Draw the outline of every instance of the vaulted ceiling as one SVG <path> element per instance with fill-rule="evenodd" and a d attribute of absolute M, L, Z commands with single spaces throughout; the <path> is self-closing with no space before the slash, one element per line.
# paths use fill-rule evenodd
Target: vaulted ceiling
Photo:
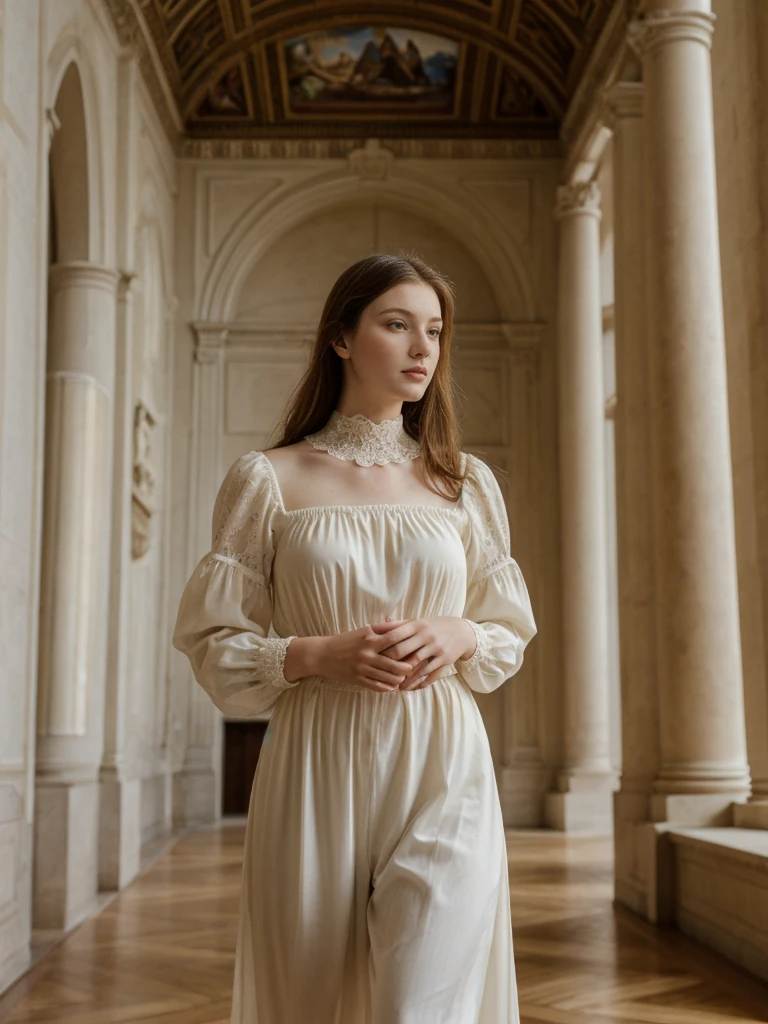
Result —
<path fill-rule="evenodd" d="M 375 5 L 364 0 L 139 0 L 140 9 L 159 55 L 187 133 L 194 137 L 333 136 L 349 134 L 350 129 L 375 126 L 377 135 L 477 137 L 554 137 L 610 10 L 612 0 L 383 0 Z"/>

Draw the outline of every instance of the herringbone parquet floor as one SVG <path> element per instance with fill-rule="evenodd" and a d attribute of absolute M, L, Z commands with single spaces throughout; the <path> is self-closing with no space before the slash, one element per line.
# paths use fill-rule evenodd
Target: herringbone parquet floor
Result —
<path fill-rule="evenodd" d="M 607 837 L 567 836 L 546 832 L 511 832 L 508 840 L 515 944 L 523 1024 L 745 1024 L 768 1021 L 768 987 L 674 931 L 659 931 L 612 905 L 611 842 Z M 228 1024 L 243 831 L 239 825 L 188 832 L 135 882 L 55 948 L 0 999 L 0 1022 L 9 1024 Z"/>

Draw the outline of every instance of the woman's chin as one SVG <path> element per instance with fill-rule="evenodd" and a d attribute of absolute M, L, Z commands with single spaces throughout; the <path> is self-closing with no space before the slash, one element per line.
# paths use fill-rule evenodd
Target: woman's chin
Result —
<path fill-rule="evenodd" d="M 400 390 L 407 399 L 411 401 L 417 400 L 422 396 L 426 389 L 424 382 L 420 381 L 411 380 L 406 377 L 401 386 Z"/>

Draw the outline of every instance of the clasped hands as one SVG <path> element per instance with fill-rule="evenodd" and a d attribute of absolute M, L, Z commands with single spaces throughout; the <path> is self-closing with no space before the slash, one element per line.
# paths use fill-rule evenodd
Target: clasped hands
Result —
<path fill-rule="evenodd" d="M 405 663 L 411 666 L 400 682 L 383 688 L 407 690 L 424 688 L 432 683 L 441 669 L 459 660 L 468 658 L 474 652 L 476 641 L 474 630 L 464 618 L 453 616 L 441 616 L 410 619 L 393 620 L 388 616 L 384 623 L 371 623 L 370 628 L 377 634 L 386 637 L 391 643 L 377 653 L 398 662 Z"/>
<path fill-rule="evenodd" d="M 326 636 L 296 637 L 287 646 L 283 671 L 286 681 L 293 682 L 304 676 L 319 675 L 378 692 L 390 692 L 394 689 L 412 690 L 429 686 L 442 668 L 470 657 L 476 649 L 475 631 L 467 620 L 456 616 L 437 616 L 423 618 L 394 620 L 390 618 L 352 630 Z"/>

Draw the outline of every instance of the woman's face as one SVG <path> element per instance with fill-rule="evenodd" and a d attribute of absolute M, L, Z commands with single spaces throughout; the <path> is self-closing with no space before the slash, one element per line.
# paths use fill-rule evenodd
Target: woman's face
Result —
<path fill-rule="evenodd" d="M 442 319 L 438 296 L 430 285 L 421 281 L 406 281 L 395 285 L 371 302 L 364 310 L 355 335 L 345 334 L 346 349 L 335 342 L 335 349 L 347 362 L 346 385 L 362 396 L 399 402 L 415 402 L 421 399 L 434 374 L 439 356 Z M 426 369 L 426 374 L 412 376 L 405 372 L 416 365 Z"/>

